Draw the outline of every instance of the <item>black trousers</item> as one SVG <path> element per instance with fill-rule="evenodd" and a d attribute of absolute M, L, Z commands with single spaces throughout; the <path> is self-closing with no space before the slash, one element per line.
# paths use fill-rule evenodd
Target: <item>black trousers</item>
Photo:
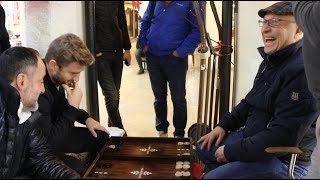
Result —
<path fill-rule="evenodd" d="M 98 154 L 109 138 L 108 134 L 102 131 L 96 130 L 98 137 L 94 138 L 91 133 L 87 128 L 79 127 L 73 127 L 70 132 L 68 136 L 65 138 L 64 142 L 59 142 L 61 143 L 57 146 L 56 153 L 59 158 L 71 168 L 77 171 L 80 175 L 84 175 L 85 172 L 87 168 L 86 166 L 86 162 L 82 162 L 82 161 L 76 158 L 67 155 L 64 153 L 76 153 L 89 152 L 89 157 L 88 162 L 89 164 L 93 161 L 97 154 Z"/>
<path fill-rule="evenodd" d="M 98 80 L 103 94 L 105 98 L 105 103 L 108 114 L 108 126 L 112 126 L 124 129 L 122 121 L 119 110 L 120 92 L 121 81 L 123 68 L 123 51 L 117 51 L 115 52 L 102 52 L 102 55 L 96 58 L 96 60 L 98 71 Z"/>

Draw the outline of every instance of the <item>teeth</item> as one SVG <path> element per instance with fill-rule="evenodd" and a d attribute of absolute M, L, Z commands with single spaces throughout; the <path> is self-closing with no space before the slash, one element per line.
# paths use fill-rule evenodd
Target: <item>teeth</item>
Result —
<path fill-rule="evenodd" d="M 275 38 L 264 38 L 267 40 L 275 40 Z"/>
<path fill-rule="evenodd" d="M 276 39 L 274 38 L 266 38 L 265 40 L 266 42 L 270 41 L 274 41 Z"/>

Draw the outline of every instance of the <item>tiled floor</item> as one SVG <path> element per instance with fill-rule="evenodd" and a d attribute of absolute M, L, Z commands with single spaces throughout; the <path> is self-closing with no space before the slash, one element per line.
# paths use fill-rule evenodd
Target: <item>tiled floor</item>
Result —
<path fill-rule="evenodd" d="M 150 83 L 148 71 L 141 75 L 136 75 L 139 69 L 134 56 L 136 39 L 133 39 L 131 52 L 132 58 L 132 64 L 128 67 L 124 65 L 120 95 L 120 112 L 124 126 L 127 132 L 128 136 L 141 137 L 155 137 L 157 133 L 155 127 L 155 114 L 153 106 L 154 99 Z M 191 125 L 197 122 L 198 101 L 199 87 L 199 74 L 200 76 L 199 62 L 196 56 L 194 65 L 193 66 L 191 55 L 188 62 L 189 66 L 187 74 L 187 80 L 186 85 L 187 93 L 186 97 L 187 101 L 188 119 L 185 137 L 187 137 L 188 130 Z M 107 126 L 107 113 L 104 101 L 104 97 L 99 86 L 99 105 L 100 121 L 102 125 Z M 168 131 L 168 136 L 172 138 L 174 129 L 172 121 L 172 113 L 173 107 L 168 87 L 168 119 L 170 123 Z"/>

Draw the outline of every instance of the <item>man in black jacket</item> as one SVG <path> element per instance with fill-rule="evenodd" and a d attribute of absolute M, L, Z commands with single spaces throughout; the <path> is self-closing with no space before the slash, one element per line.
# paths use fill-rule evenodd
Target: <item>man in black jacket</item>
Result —
<path fill-rule="evenodd" d="M 129 35 L 128 36 L 127 23 L 124 8 L 124 1 L 95 1 L 96 19 L 96 52 L 98 72 L 98 80 L 103 93 L 108 114 L 108 126 L 112 126 L 124 129 L 119 110 L 120 90 L 123 67 L 123 61 L 126 61 L 127 66 L 129 66 L 131 62 L 131 57 L 130 53 L 131 45 Z"/>
<path fill-rule="evenodd" d="M 319 33 L 320 25 L 319 17 L 320 15 L 320 1 L 292 1 L 294 15 L 298 25 L 302 30 L 304 34 L 304 42 L 303 47 L 304 63 L 306 71 L 306 75 L 308 80 L 308 85 L 310 90 L 317 101 L 317 106 L 320 111 L 320 82 L 318 76 L 320 72 L 320 63 L 319 59 L 320 55 L 320 31 Z M 316 128 L 317 144 L 312 154 L 311 159 L 311 165 L 309 169 L 307 179 L 320 179 L 320 121 L 320 117 L 318 117 Z"/>
<path fill-rule="evenodd" d="M 258 49 L 263 59 L 255 79 L 253 87 L 243 100 L 229 113 L 224 115 L 217 126 L 210 132 L 198 140 L 197 152 L 201 160 L 212 169 L 205 174 L 204 178 L 214 179 L 233 178 L 240 178 L 247 179 L 258 178 L 260 179 L 287 178 L 287 172 L 290 156 L 268 154 L 264 151 L 267 147 L 280 146 L 296 146 L 302 149 L 312 151 L 315 146 L 316 140 L 314 131 L 316 119 L 318 116 L 315 100 L 309 92 L 304 68 L 302 53 L 302 40 L 303 34 L 301 30 L 295 22 L 292 10 L 291 2 L 277 2 L 269 7 L 259 10 L 258 15 L 264 19 L 259 20 L 264 46 Z M 294 176 L 298 178 L 302 178 L 306 175 L 308 167 L 310 164 L 310 158 L 298 157 L 295 168 Z"/>
<path fill-rule="evenodd" d="M 45 66 L 38 52 L 34 49 L 23 47 L 14 47 L 5 51 L 0 57 L 0 179 L 9 179 L 21 177 L 32 177 L 50 179 L 58 179 L 80 178 L 79 174 L 67 166 L 55 156 L 51 147 L 41 132 L 33 122 L 39 117 L 36 113 L 32 113 L 38 109 L 37 101 L 40 93 L 44 93 L 43 77 L 45 76 Z"/>
<path fill-rule="evenodd" d="M 78 82 L 80 77 L 80 73 L 89 65 L 93 63 L 95 59 L 83 41 L 76 35 L 71 33 L 67 33 L 60 36 L 52 41 L 45 56 L 45 61 L 47 73 L 44 79 L 45 93 L 41 94 L 39 98 L 39 111 L 43 116 L 37 121 L 57 154 L 65 163 L 82 175 L 86 172 L 86 167 L 83 162 L 66 154 L 67 153 L 75 153 L 90 152 L 92 158 L 88 160 L 92 160 L 101 149 L 106 142 L 109 136 L 108 131 L 95 120 L 89 116 L 87 112 L 79 108 L 82 96 L 82 92 Z M 75 121 L 87 126 L 85 127 L 75 127 Z"/>
<path fill-rule="evenodd" d="M 3 8 L 0 3 L 0 53 L 4 52 L 7 49 L 11 47 L 10 41 L 9 40 L 9 36 L 7 30 L 5 26 L 5 12 Z"/>

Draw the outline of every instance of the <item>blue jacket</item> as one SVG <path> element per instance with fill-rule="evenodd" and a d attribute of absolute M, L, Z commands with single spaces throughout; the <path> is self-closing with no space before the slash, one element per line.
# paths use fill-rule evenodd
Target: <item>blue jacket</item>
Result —
<path fill-rule="evenodd" d="M 154 17 L 149 30 L 149 22 L 152 3 L 149 4 L 145 13 L 141 21 L 141 28 L 139 37 L 138 42 L 141 48 L 147 45 L 149 48 L 148 52 L 156 56 L 165 56 L 170 54 L 176 50 L 180 57 L 185 57 L 189 54 L 193 53 L 195 49 L 200 42 L 200 33 L 198 27 L 198 23 L 191 1 L 172 1 L 170 5 L 166 9 L 163 1 L 157 1 L 154 11 Z"/>
<path fill-rule="evenodd" d="M 302 149 L 313 151 L 316 142 L 315 133 L 315 124 L 318 114 L 316 106 L 316 102 L 309 91 L 305 74 L 302 53 L 302 40 L 287 47 L 268 56 L 263 52 L 263 48 L 258 48 L 263 59 L 255 79 L 253 87 L 243 100 L 233 109 L 231 113 L 227 113 L 222 119 L 219 125 L 227 132 L 236 130 L 243 126 L 243 132 L 244 138 L 238 141 L 226 145 L 224 149 L 225 157 L 230 161 L 261 161 L 269 158 L 273 155 L 265 153 L 265 147 L 280 146 L 296 146 Z M 310 164 L 310 158 L 305 159 L 299 159 L 296 163 Z M 287 157 L 278 157 L 281 159 L 287 159 Z"/>

